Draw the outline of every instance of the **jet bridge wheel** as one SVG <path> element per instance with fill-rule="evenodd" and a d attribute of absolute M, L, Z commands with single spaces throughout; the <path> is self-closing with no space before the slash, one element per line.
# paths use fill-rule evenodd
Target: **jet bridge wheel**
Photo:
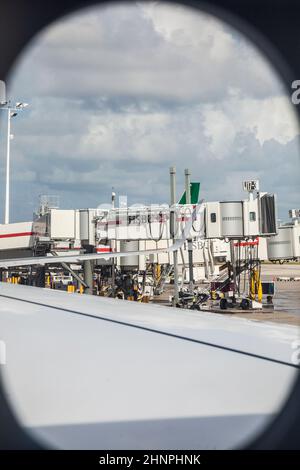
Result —
<path fill-rule="evenodd" d="M 246 299 L 242 299 L 240 306 L 242 310 L 249 310 L 250 308 L 250 302 L 249 300 L 245 298 Z"/>
<path fill-rule="evenodd" d="M 228 302 L 226 298 L 222 298 L 220 301 L 220 309 L 225 310 L 228 308 Z"/>

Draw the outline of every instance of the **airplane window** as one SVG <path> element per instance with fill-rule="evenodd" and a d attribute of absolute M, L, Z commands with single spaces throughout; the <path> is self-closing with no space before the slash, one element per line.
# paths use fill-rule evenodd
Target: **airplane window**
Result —
<path fill-rule="evenodd" d="M 21 423 L 38 439 L 52 447 L 71 449 L 215 449 L 234 448 L 247 444 L 270 423 L 283 406 L 299 369 L 299 304 L 300 253 L 294 241 L 300 238 L 298 217 L 289 218 L 289 211 L 299 206 L 299 130 L 291 100 L 271 64 L 244 35 L 213 16 L 183 6 L 161 2 L 139 2 L 90 7 L 64 17 L 41 31 L 18 58 L 6 83 L 0 81 L 0 177 L 3 196 L 0 211 L 0 369 L 8 397 Z"/>

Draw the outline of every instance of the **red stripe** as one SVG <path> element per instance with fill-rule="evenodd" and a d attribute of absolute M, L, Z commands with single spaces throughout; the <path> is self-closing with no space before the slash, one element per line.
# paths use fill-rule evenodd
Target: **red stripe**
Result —
<path fill-rule="evenodd" d="M 113 250 L 109 247 L 107 248 L 96 248 L 97 254 L 98 252 L 102 253 L 103 251 L 103 253 L 107 252 L 111 252 Z"/>
<path fill-rule="evenodd" d="M 121 225 L 122 223 L 122 221 L 121 220 L 117 220 L 115 221 L 111 221 L 103 222 L 105 223 L 100 222 L 99 225 Z"/>
<path fill-rule="evenodd" d="M 254 239 L 256 240 L 245 242 L 239 242 L 234 244 L 234 246 L 238 246 L 242 247 L 249 246 L 254 246 L 259 245 L 259 238 Z"/>
<path fill-rule="evenodd" d="M 1 235 L 0 233 L 0 238 L 7 238 L 18 237 L 31 236 L 35 233 L 33 232 L 22 232 L 18 233 L 16 233 L 4 234 Z"/>

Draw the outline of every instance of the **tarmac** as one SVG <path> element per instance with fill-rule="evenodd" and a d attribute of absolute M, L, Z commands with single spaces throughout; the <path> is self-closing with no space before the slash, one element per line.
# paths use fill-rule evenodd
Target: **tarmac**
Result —
<path fill-rule="evenodd" d="M 263 263 L 261 272 L 262 276 L 262 280 L 275 282 L 275 295 L 273 299 L 274 309 L 264 308 L 261 312 L 260 310 L 246 311 L 238 309 L 232 309 L 222 310 L 218 308 L 212 308 L 207 311 L 209 311 L 230 317 L 239 317 L 249 319 L 255 321 L 272 322 L 291 325 L 300 326 L 300 267 L 300 263 L 287 263 L 282 265 L 269 263 Z M 164 293 L 153 301 L 156 303 L 165 304 L 169 304 L 169 297 L 173 292 L 173 286 L 167 284 Z M 292 280 L 298 278 L 299 280 Z"/>

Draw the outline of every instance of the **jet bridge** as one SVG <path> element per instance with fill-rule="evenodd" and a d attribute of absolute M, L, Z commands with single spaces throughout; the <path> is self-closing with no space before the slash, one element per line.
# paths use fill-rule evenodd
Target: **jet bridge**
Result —
<path fill-rule="evenodd" d="M 300 210 L 293 209 L 289 211 L 289 213 L 291 220 L 290 222 L 283 224 L 278 227 L 278 234 L 275 236 L 268 239 L 267 243 L 268 257 L 270 261 L 275 262 L 284 263 L 285 261 L 289 261 L 296 260 L 300 259 Z"/>

